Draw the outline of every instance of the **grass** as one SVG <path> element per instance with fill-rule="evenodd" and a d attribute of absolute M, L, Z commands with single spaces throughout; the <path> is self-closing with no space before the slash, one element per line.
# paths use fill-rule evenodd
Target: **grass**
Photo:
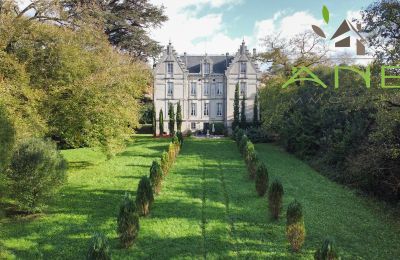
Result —
<path fill-rule="evenodd" d="M 311 259 L 315 249 L 327 235 L 334 237 L 345 259 L 396 259 L 399 255 L 400 225 L 388 215 L 384 214 L 376 204 L 324 178 L 302 162 L 273 146 L 262 144 L 255 147 L 266 164 L 271 178 L 280 178 L 285 188 L 284 207 L 295 197 L 303 204 L 307 234 L 306 242 L 300 254 L 291 254 L 285 236 L 285 220 L 284 211 L 278 222 L 269 218 L 266 198 L 259 198 L 256 194 L 254 183 L 247 178 L 245 166 L 232 140 L 185 140 L 184 147 L 170 173 L 164 181 L 161 193 L 156 200 L 149 217 L 141 218 L 141 228 L 138 240 L 131 249 L 120 249 L 115 230 L 118 207 L 126 190 L 134 191 L 141 176 L 147 174 L 152 160 L 159 157 L 167 145 L 168 139 L 152 139 L 148 137 L 139 137 L 122 153 L 108 161 L 100 152 L 87 149 L 68 150 L 63 152 L 70 163 L 68 183 L 43 214 L 33 217 L 1 218 L 0 223 L 0 240 L 9 257 L 28 259 L 40 258 L 51 259 L 79 259 L 85 256 L 89 238 L 94 231 L 103 231 L 110 238 L 113 257 L 117 259 L 147 259 L 240 258 Z"/>

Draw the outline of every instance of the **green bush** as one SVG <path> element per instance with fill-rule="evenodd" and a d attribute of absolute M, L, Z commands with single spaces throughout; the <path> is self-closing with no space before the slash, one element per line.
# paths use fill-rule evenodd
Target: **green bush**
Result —
<path fill-rule="evenodd" d="M 161 190 L 163 174 L 160 164 L 159 165 L 158 161 L 154 160 L 152 163 L 152 165 L 150 168 L 150 180 L 152 187 L 153 190 L 155 194 L 159 194 L 159 193 Z"/>
<path fill-rule="evenodd" d="M 283 196 L 284 192 L 283 187 L 280 181 L 278 180 L 274 180 L 271 185 L 269 189 L 268 197 L 270 214 L 271 214 L 272 218 L 277 219 L 279 218 L 280 213 L 282 206 Z"/>
<path fill-rule="evenodd" d="M 287 211 L 287 225 L 289 225 L 295 223 L 302 222 L 303 220 L 303 210 L 301 205 L 297 200 L 293 200 L 288 206 Z"/>
<path fill-rule="evenodd" d="M 176 146 L 172 143 L 170 143 L 168 149 L 169 163 L 169 167 L 171 167 L 176 158 Z"/>
<path fill-rule="evenodd" d="M 106 237 L 103 233 L 95 233 L 90 241 L 88 252 L 86 258 L 89 260 L 110 260 L 111 256 L 108 239 Z"/>
<path fill-rule="evenodd" d="M 16 149 L 11 158 L 10 168 L 7 172 L 7 176 L 10 181 L 10 186 L 12 193 L 12 198 L 17 201 L 21 209 L 31 212 L 39 210 L 45 203 L 47 199 L 54 195 L 57 190 L 66 180 L 66 175 L 67 163 L 57 149 L 55 144 L 49 141 L 44 141 L 40 139 L 31 139 L 21 143 Z"/>
<path fill-rule="evenodd" d="M 180 132 L 176 132 L 178 133 L 176 134 L 178 138 L 181 148 L 183 145 L 184 140 L 182 132 L 178 131 Z"/>
<path fill-rule="evenodd" d="M 117 232 L 122 246 L 126 248 L 130 247 L 134 242 L 138 235 L 140 227 L 139 222 L 139 217 L 136 208 L 135 202 L 132 198 L 130 194 L 126 194 L 124 199 L 120 207 L 119 213 L 117 221 L 118 229 L 117 227 Z"/>
<path fill-rule="evenodd" d="M 194 133 L 190 130 L 189 129 L 186 133 L 187 138 L 188 137 L 191 137 L 193 134 Z"/>
<path fill-rule="evenodd" d="M 262 143 L 269 142 L 270 140 L 268 136 L 266 131 L 264 129 L 257 127 L 251 127 L 246 130 L 246 134 L 250 140 L 254 143 Z"/>
<path fill-rule="evenodd" d="M 244 154 L 244 150 L 248 140 L 249 140 L 247 136 L 245 135 L 243 135 L 240 141 L 239 146 L 239 150 L 242 155 Z"/>
<path fill-rule="evenodd" d="M 245 133 L 243 129 L 239 128 L 235 128 L 237 129 L 235 136 L 235 142 L 236 140 L 238 147 L 242 138 Z"/>
<path fill-rule="evenodd" d="M 167 175 L 169 171 L 169 167 L 170 163 L 169 160 L 169 156 L 167 152 L 165 150 L 162 154 L 161 159 L 161 165 L 162 171 L 164 175 Z"/>
<path fill-rule="evenodd" d="M 294 200 L 294 201 L 290 203 L 287 209 L 287 224 L 286 231 L 287 237 L 293 251 L 298 252 L 304 243 L 306 234 L 305 229 L 303 215 L 302 206 L 298 201 Z"/>
<path fill-rule="evenodd" d="M 326 238 L 323 243 L 321 247 L 315 252 L 314 259 L 317 260 L 338 260 L 341 258 L 340 257 L 337 252 L 334 240 L 329 238 Z"/>
<path fill-rule="evenodd" d="M 145 176 L 143 176 L 140 181 L 138 185 L 137 193 L 136 198 L 136 204 L 139 215 L 144 216 L 148 215 L 150 211 L 151 206 L 154 201 L 153 192 L 149 178 Z"/>
<path fill-rule="evenodd" d="M 253 143 L 249 140 L 246 144 L 244 148 L 244 159 L 246 163 L 247 165 L 251 159 L 252 154 L 256 153 L 255 152 L 255 148 Z"/>
<path fill-rule="evenodd" d="M 224 135 L 225 133 L 226 128 L 225 127 L 224 123 L 217 122 L 219 123 L 213 123 L 214 125 L 214 129 L 215 131 L 211 134 L 220 135 Z M 212 129 L 212 123 L 211 125 L 211 131 Z"/>
<path fill-rule="evenodd" d="M 257 158 L 257 154 L 254 150 L 254 152 L 250 153 L 249 157 L 249 161 L 247 165 L 249 177 L 250 179 L 254 179 L 256 176 L 257 170 L 259 163 L 258 156 Z"/>
<path fill-rule="evenodd" d="M 298 223 L 292 224 L 287 227 L 286 231 L 287 237 L 292 249 L 294 252 L 298 252 L 301 248 L 305 241 L 305 229 L 303 221 Z"/>
<path fill-rule="evenodd" d="M 260 162 L 257 168 L 255 186 L 256 186 L 256 190 L 259 196 L 264 196 L 268 188 L 268 184 L 269 178 L 267 170 L 264 163 Z"/>

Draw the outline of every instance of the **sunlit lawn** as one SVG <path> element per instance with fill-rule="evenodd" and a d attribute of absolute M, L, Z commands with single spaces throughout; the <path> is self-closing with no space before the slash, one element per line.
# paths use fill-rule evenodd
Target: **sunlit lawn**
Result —
<path fill-rule="evenodd" d="M 94 231 L 103 231 L 110 239 L 113 257 L 130 259 L 149 258 L 155 259 L 188 258 L 304 258 L 311 259 L 315 249 L 327 235 L 335 238 L 342 254 L 349 259 L 361 258 L 370 259 L 396 259 L 400 254 L 400 228 L 391 217 L 382 213 L 376 204 L 360 197 L 321 176 L 305 164 L 271 145 L 257 145 L 257 149 L 268 168 L 271 178 L 280 177 L 285 189 L 284 207 L 295 197 L 304 205 L 307 236 L 305 245 L 300 254 L 291 254 L 285 238 L 285 215 L 277 222 L 270 220 L 267 209 L 267 200 L 256 196 L 254 185 L 246 176 L 244 164 L 233 141 L 228 139 L 214 140 L 186 140 L 183 150 L 163 184 L 163 190 L 156 200 L 150 216 L 142 219 L 139 237 L 132 249 L 120 249 L 116 233 L 116 217 L 120 201 L 127 190 L 134 191 L 141 176 L 147 174 L 152 160 L 159 157 L 167 145 L 168 139 L 156 139 L 140 136 L 122 153 L 109 161 L 98 151 L 83 149 L 62 151 L 70 163 L 68 183 L 43 214 L 33 217 L 4 218 L 0 220 L 0 240 L 10 257 L 29 259 L 43 258 L 50 259 L 60 258 L 77 259 L 85 257 L 88 241 Z"/>

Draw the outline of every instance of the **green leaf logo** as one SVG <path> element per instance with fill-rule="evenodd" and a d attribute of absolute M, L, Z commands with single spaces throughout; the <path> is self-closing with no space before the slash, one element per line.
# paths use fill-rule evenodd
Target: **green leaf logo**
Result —
<path fill-rule="evenodd" d="M 323 18 L 327 25 L 329 22 L 329 12 L 328 8 L 324 5 L 322 9 L 322 12 Z"/>

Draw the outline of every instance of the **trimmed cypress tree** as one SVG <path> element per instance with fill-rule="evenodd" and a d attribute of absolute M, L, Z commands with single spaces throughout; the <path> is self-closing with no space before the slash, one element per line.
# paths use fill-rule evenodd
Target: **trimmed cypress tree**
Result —
<path fill-rule="evenodd" d="M 165 150 L 162 154 L 161 159 L 161 168 L 164 175 L 167 175 L 169 171 L 169 164 L 170 166 L 169 160 L 169 156 L 167 152 Z"/>
<path fill-rule="evenodd" d="M 168 149 L 169 163 L 169 167 L 171 167 L 173 162 L 175 161 L 176 155 L 176 151 L 174 143 L 171 142 L 169 145 Z"/>
<path fill-rule="evenodd" d="M 302 207 L 298 201 L 294 200 L 294 201 L 290 203 L 287 209 L 287 219 L 286 234 L 289 242 L 294 252 L 298 252 L 301 248 L 304 243 L 305 239 L 305 230 L 303 214 Z"/>
<path fill-rule="evenodd" d="M 159 126 L 160 136 L 162 136 L 164 132 L 164 126 L 163 113 L 162 109 L 160 109 L 159 116 Z"/>
<path fill-rule="evenodd" d="M 243 129 L 240 129 L 238 126 L 237 128 L 238 130 L 236 131 L 235 140 L 236 141 L 238 146 L 240 145 L 240 142 L 242 138 L 245 133 Z"/>
<path fill-rule="evenodd" d="M 176 132 L 178 133 L 176 134 L 178 138 L 181 148 L 183 145 L 184 140 L 182 132 L 178 131 L 180 132 Z"/>
<path fill-rule="evenodd" d="M 239 150 L 242 155 L 244 154 L 244 150 L 246 145 L 249 140 L 247 136 L 248 135 L 243 135 L 239 143 Z"/>
<path fill-rule="evenodd" d="M 163 174 L 160 164 L 159 165 L 158 161 L 154 160 L 150 168 L 150 179 L 152 187 L 153 190 L 155 194 L 159 194 L 159 193 L 161 190 Z"/>
<path fill-rule="evenodd" d="M 119 213 L 117 221 L 117 232 L 122 246 L 126 248 L 130 247 L 134 242 L 137 237 L 140 228 L 139 221 L 139 216 L 136 210 L 135 202 L 132 198 L 130 194 L 126 194 L 124 199 L 120 207 Z"/>
<path fill-rule="evenodd" d="M 240 127 L 244 129 L 245 129 L 247 124 L 246 120 L 247 122 L 246 115 L 246 100 L 244 95 L 241 102 L 241 106 L 240 121 Z"/>
<path fill-rule="evenodd" d="M 340 257 L 337 252 L 334 240 L 330 238 L 326 238 L 323 243 L 321 247 L 315 252 L 314 259 L 317 260 L 336 260 L 340 259 Z"/>
<path fill-rule="evenodd" d="M 251 152 L 249 156 L 249 161 L 247 165 L 248 169 L 249 177 L 250 179 L 254 179 L 256 175 L 257 169 L 259 162 L 256 151 L 252 152 Z"/>
<path fill-rule="evenodd" d="M 269 179 L 267 169 L 264 163 L 262 162 L 258 164 L 258 165 L 256 173 L 256 179 L 255 184 L 257 192 L 260 197 L 264 196 L 268 188 L 268 183 Z"/>
<path fill-rule="evenodd" d="M 271 185 L 269 189 L 268 195 L 269 207 L 270 213 L 273 219 L 277 220 L 279 217 L 282 206 L 283 196 L 284 192 L 283 187 L 280 181 L 278 180 L 274 180 Z"/>
<path fill-rule="evenodd" d="M 181 132 L 182 120 L 182 110 L 180 102 L 180 100 L 177 105 L 176 119 L 177 129 L 178 132 Z"/>
<path fill-rule="evenodd" d="M 235 129 L 238 125 L 239 127 L 239 109 L 240 111 L 239 104 L 240 100 L 239 87 L 239 83 L 237 83 L 235 88 L 234 105 L 234 118 L 232 124 L 232 129 Z"/>
<path fill-rule="evenodd" d="M 91 238 L 87 254 L 86 259 L 91 260 L 110 260 L 111 256 L 109 244 L 107 237 L 102 233 L 101 232 L 97 232 Z"/>
<path fill-rule="evenodd" d="M 138 185 L 137 193 L 136 198 L 136 204 L 139 215 L 144 216 L 148 215 L 149 211 L 150 213 L 150 208 L 154 200 L 153 192 L 149 178 L 147 176 L 143 176 L 140 181 Z"/>
<path fill-rule="evenodd" d="M 168 112 L 169 116 L 168 128 L 170 136 L 174 136 L 175 132 L 175 116 L 174 107 L 172 103 L 169 103 L 169 108 Z"/>
<path fill-rule="evenodd" d="M 258 93 L 256 93 L 254 101 L 253 114 L 253 125 L 255 126 L 259 126 L 259 119 L 258 102 Z"/>
<path fill-rule="evenodd" d="M 155 138 L 156 134 L 156 114 L 155 105 L 153 102 L 152 111 L 152 129 L 153 135 Z"/>

